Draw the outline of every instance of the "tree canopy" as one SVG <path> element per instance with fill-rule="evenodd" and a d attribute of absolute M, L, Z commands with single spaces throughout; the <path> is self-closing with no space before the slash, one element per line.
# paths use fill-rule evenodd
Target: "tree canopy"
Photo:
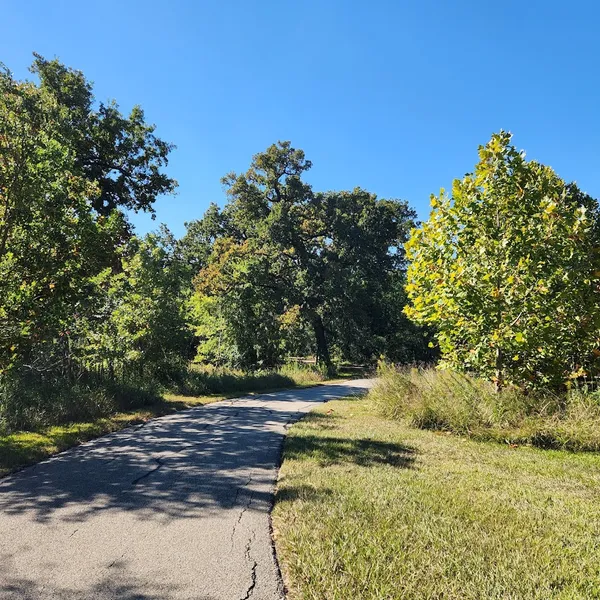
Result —
<path fill-rule="evenodd" d="M 91 85 L 80 72 L 67 68 L 57 60 L 48 61 L 36 54 L 32 70 L 39 78 L 39 82 L 17 81 L 5 67 L 0 72 L 0 375 L 12 367 L 25 368 L 41 373 L 63 368 L 68 354 L 70 363 L 75 346 L 74 333 L 96 304 L 96 276 L 108 270 L 116 275 L 122 270 L 121 257 L 133 234 L 122 209 L 149 210 L 158 195 L 172 192 L 176 183 L 161 171 L 172 146 L 154 136 L 154 127 L 145 124 L 142 110 L 136 107 L 128 118 L 120 115 L 116 103 L 95 105 Z"/>
<path fill-rule="evenodd" d="M 254 369 L 275 367 L 289 360 L 314 358 L 329 373 L 341 362 L 372 364 L 381 357 L 402 364 L 436 360 L 439 348 L 442 367 L 477 372 L 503 386 L 560 389 L 576 379 L 597 375 L 600 367 L 600 212 L 597 201 L 514 147 L 509 133 L 500 132 L 481 148 L 474 172 L 454 181 L 451 194 L 432 195 L 430 219 L 418 224 L 416 212 L 404 200 L 380 198 L 364 189 L 317 191 L 306 180 L 312 162 L 288 141 L 275 143 L 253 157 L 245 173 L 228 173 L 222 180 L 228 195 L 224 207 L 212 203 L 201 219 L 187 222 L 185 235 L 177 240 L 166 227 L 139 238 L 127 218 L 127 211 L 149 211 L 159 195 L 172 194 L 177 184 L 165 171 L 173 146 L 158 137 L 139 106 L 124 117 L 116 102 L 98 102 L 84 74 L 36 54 L 31 69 L 36 81 L 17 81 L 6 68 L 0 68 L 0 427 L 8 398 L 26 416 L 25 391 L 34 381 L 72 387 L 82 380 L 174 382 L 187 372 L 189 361 Z"/>
<path fill-rule="evenodd" d="M 526 386 L 560 386 L 571 379 L 597 373 L 600 324 L 600 245 L 597 201 L 557 176 L 551 168 L 527 159 L 510 144 L 511 134 L 501 132 L 479 149 L 479 161 L 473 173 L 454 181 L 451 197 L 443 191 L 431 200 L 432 211 L 429 220 L 413 231 L 407 246 L 409 263 L 407 292 L 411 303 L 405 310 L 417 322 L 434 326 L 445 365 L 460 369 L 474 370 L 494 379 L 499 387 L 508 382 Z"/>
<path fill-rule="evenodd" d="M 417 214 L 403 201 L 379 199 L 373 194 L 359 188 L 340 192 L 315 192 L 302 177 L 311 166 L 301 150 L 293 148 L 289 142 L 281 142 L 256 155 L 245 174 L 230 173 L 222 180 L 228 189 L 228 203 L 222 211 L 213 206 L 201 222 L 190 224 L 186 238 L 204 232 L 197 262 L 205 264 L 194 281 L 198 295 L 219 298 L 219 310 L 229 327 L 229 336 L 235 343 L 244 363 L 274 364 L 285 351 L 315 352 L 318 361 L 328 368 L 332 365 L 332 347 L 343 359 L 366 360 L 389 350 L 389 296 L 403 277 L 406 265 L 403 246 Z"/>

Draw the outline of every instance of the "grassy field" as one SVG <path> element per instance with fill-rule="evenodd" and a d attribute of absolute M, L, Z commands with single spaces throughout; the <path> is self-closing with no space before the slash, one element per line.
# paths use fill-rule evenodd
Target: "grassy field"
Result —
<path fill-rule="evenodd" d="M 291 600 L 404 599 L 600 599 L 600 454 L 574 453 L 468 440 L 452 434 L 415 429 L 402 422 L 381 418 L 372 399 L 329 402 L 291 428 L 286 444 L 273 516 L 277 552 Z"/>

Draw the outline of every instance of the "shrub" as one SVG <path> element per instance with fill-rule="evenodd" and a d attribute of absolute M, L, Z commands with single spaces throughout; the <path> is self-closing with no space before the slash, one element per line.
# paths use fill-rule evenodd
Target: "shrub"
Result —
<path fill-rule="evenodd" d="M 161 401 L 161 393 L 174 391 L 186 396 L 199 396 L 211 394 L 233 394 L 314 384 L 325 379 L 323 374 L 313 367 L 298 365 L 286 365 L 277 370 L 245 371 L 223 367 L 192 365 L 172 374 L 169 383 L 144 375 L 132 375 L 116 380 L 93 374 L 82 375 L 75 380 L 57 375 L 43 375 L 28 371 L 13 371 L 0 377 L 0 434 L 21 430 L 37 431 L 52 425 L 93 420 L 119 412 L 143 407 Z"/>

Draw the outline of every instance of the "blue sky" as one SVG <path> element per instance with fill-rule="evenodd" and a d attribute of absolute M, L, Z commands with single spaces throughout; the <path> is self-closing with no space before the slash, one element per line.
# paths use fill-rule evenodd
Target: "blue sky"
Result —
<path fill-rule="evenodd" d="M 124 111 L 139 103 L 161 137 L 176 144 L 168 172 L 179 181 L 178 195 L 157 201 L 157 222 L 143 215 L 131 217 L 141 233 L 164 221 L 178 236 L 184 232 L 183 222 L 199 218 L 212 200 L 222 204 L 225 198 L 219 178 L 227 172 L 246 170 L 252 155 L 277 140 L 291 140 L 294 146 L 303 148 L 314 166 L 307 178 L 317 190 L 346 189 L 360 186 L 381 196 L 407 199 L 426 219 L 430 194 L 471 170 L 477 159 L 477 146 L 502 127 L 514 133 L 514 143 L 531 157 L 553 166 L 564 179 L 576 180 L 585 191 L 600 198 L 600 47 L 597 41 L 600 5 L 592 1 L 426 1 L 249 0 L 93 1 L 2 0 L 0 28 L 0 59 L 20 78 L 26 78 L 33 50 L 82 70 L 94 82 L 97 99 L 116 99 Z"/>

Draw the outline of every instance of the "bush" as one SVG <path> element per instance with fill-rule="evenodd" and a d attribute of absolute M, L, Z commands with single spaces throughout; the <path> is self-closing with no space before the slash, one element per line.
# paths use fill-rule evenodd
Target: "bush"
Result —
<path fill-rule="evenodd" d="M 508 387 L 499 393 L 495 392 L 492 384 L 479 378 L 457 372 L 415 368 L 398 370 L 387 364 L 379 369 L 380 379 L 369 395 L 383 415 L 393 419 L 406 419 L 414 426 L 419 428 L 446 431 L 477 439 L 578 451 L 600 451 L 600 395 L 583 388 L 576 388 L 562 395 L 549 392 L 525 392 L 515 387 Z"/>

